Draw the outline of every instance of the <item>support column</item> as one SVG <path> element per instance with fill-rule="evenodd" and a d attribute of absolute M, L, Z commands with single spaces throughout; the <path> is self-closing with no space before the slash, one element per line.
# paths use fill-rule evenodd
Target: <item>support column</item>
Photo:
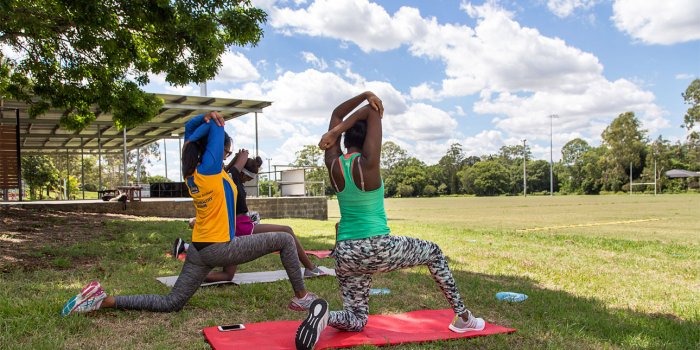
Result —
<path fill-rule="evenodd" d="M 101 129 L 99 125 L 97 125 L 98 133 L 98 175 L 99 179 L 98 190 L 99 191 L 103 190 L 102 180 L 102 176 L 101 155 Z"/>
<path fill-rule="evenodd" d="M 68 149 L 66 149 L 66 168 L 67 172 L 66 177 L 65 191 L 66 195 L 66 200 L 70 200 L 70 194 L 71 196 L 70 187 L 70 160 L 69 156 Z"/>
<path fill-rule="evenodd" d="M 83 143 L 83 139 L 81 136 L 81 177 L 82 197 L 83 201 L 85 198 L 85 191 L 84 172 L 84 154 Z"/>
<path fill-rule="evenodd" d="M 165 173 L 165 177 L 168 178 L 168 174 L 167 157 L 167 146 L 166 139 L 163 139 L 164 151 L 164 155 Z"/>
<path fill-rule="evenodd" d="M 258 114 L 259 113 L 255 112 L 255 152 L 256 158 L 259 154 L 258 139 Z"/>
<path fill-rule="evenodd" d="M 184 182 L 184 179 L 182 173 L 182 138 L 178 138 L 178 146 L 179 154 L 178 152 L 179 170 L 179 174 L 180 182 Z"/>
<path fill-rule="evenodd" d="M 23 198 L 22 193 L 22 182 L 21 159 L 21 153 L 20 130 L 20 113 L 19 109 L 16 109 L 16 149 L 17 155 L 18 185 L 19 201 L 21 202 Z"/>
<path fill-rule="evenodd" d="M 137 150 L 136 167 L 137 181 L 137 185 L 140 185 L 141 183 L 140 170 L 141 163 L 140 165 L 140 147 L 138 147 Z"/>
<path fill-rule="evenodd" d="M 127 146 L 126 131 L 126 127 L 124 127 L 123 130 L 123 152 L 124 172 L 124 186 L 127 186 L 127 181 L 128 183 L 127 176 Z"/>

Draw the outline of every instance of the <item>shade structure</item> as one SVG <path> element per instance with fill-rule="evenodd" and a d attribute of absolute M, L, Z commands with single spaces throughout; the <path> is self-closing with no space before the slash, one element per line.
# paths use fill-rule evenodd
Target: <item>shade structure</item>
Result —
<path fill-rule="evenodd" d="M 63 128 L 59 122 L 64 110 L 52 109 L 46 113 L 31 119 L 26 113 L 28 106 L 24 101 L 5 100 L 1 103 L 5 112 L 0 119 L 0 125 L 15 126 L 17 122 L 12 110 L 20 109 L 20 145 L 22 154 L 53 153 L 57 151 L 79 154 L 83 149 L 85 153 L 111 153 L 121 153 L 124 149 L 123 133 L 114 124 L 111 113 L 104 113 L 94 108 L 97 119 L 82 131 L 73 131 Z M 130 151 L 162 139 L 179 139 L 184 134 L 184 123 L 193 116 L 210 111 L 220 111 L 226 121 L 251 113 L 259 113 L 273 102 L 267 101 L 212 97 L 163 94 L 154 94 L 164 100 L 164 105 L 155 117 L 150 121 L 126 130 L 126 149 Z"/>

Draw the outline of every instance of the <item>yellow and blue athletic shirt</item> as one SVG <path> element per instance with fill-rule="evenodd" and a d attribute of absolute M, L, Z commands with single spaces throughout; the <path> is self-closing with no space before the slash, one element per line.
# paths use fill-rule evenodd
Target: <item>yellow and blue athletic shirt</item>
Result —
<path fill-rule="evenodd" d="M 235 235 L 235 206 L 237 195 L 237 188 L 231 178 L 223 169 L 224 126 L 218 126 L 212 121 L 203 123 L 204 113 L 188 121 L 185 126 L 185 141 L 194 142 L 206 137 L 206 147 L 201 160 L 193 175 L 186 178 L 186 183 L 196 209 L 196 223 L 192 235 L 192 242 L 203 242 L 210 243 L 227 242 L 233 239 Z"/>

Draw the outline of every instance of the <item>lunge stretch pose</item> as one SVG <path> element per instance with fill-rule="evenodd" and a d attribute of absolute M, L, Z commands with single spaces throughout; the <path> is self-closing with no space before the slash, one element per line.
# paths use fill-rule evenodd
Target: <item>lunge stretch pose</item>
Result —
<path fill-rule="evenodd" d="M 386 272 L 421 265 L 426 265 L 456 314 L 448 328 L 457 333 L 483 329 L 485 325 L 483 319 L 473 317 L 470 311 L 463 304 L 445 257 L 439 247 L 434 243 L 414 238 L 390 235 L 384 207 L 384 186 L 380 174 L 380 158 L 382 138 L 381 120 L 383 113 L 382 101 L 371 92 L 365 92 L 342 103 L 333 111 L 328 132 L 323 135 L 319 145 L 325 152 L 325 162 L 337 194 L 341 216 L 338 227 L 335 250 L 336 272 L 343 299 L 343 311 L 329 311 L 327 302 L 319 298 L 311 304 L 308 317 L 302 322 L 296 333 L 296 349 L 313 349 L 326 324 L 343 331 L 361 331 L 367 323 L 369 311 L 368 303 L 372 274 L 380 272 Z M 339 140 L 342 134 L 347 154 L 342 153 Z M 346 119 L 347 115 L 366 100 L 368 104 L 360 108 Z"/>
<path fill-rule="evenodd" d="M 235 227 L 235 202 L 237 194 L 237 188 L 222 166 L 223 160 L 230 154 L 231 140 L 224 132 L 224 120 L 216 111 L 195 117 L 186 123 L 185 140 L 182 158 L 183 174 L 196 210 L 197 224 L 192 234 L 192 243 L 177 281 L 168 295 L 159 295 L 107 296 L 99 282 L 91 282 L 65 304 L 61 313 L 65 316 L 73 312 L 85 312 L 112 307 L 122 309 L 147 310 L 161 312 L 179 311 L 197 290 L 213 267 L 221 267 L 245 263 L 275 251 L 280 251 L 280 256 L 294 291 L 294 295 L 288 307 L 299 311 L 307 309 L 311 302 L 317 298 L 314 294 L 306 291 L 300 269 L 294 240 L 289 234 L 282 232 L 260 234 L 242 239 L 234 239 Z"/>
<path fill-rule="evenodd" d="M 263 160 L 259 157 L 253 158 L 248 158 L 248 150 L 242 148 L 225 168 L 238 189 L 238 195 L 236 201 L 236 215 L 235 226 L 236 224 L 235 236 L 238 237 L 269 232 L 285 232 L 293 237 L 297 250 L 299 260 L 305 268 L 303 275 L 304 278 L 316 277 L 326 275 L 323 271 L 313 264 L 305 252 L 299 240 L 294 233 L 291 227 L 283 225 L 265 224 L 254 223 L 248 215 L 248 209 L 246 199 L 247 195 L 245 191 L 244 183 L 254 179 L 257 175 Z M 207 275 L 206 282 L 227 281 L 231 281 L 235 274 L 237 265 L 223 267 L 222 271 L 212 271 Z M 189 248 L 189 244 L 185 243 L 181 238 L 177 238 L 173 243 L 171 255 L 176 258 Z M 190 228 L 194 228 L 196 224 L 196 219 L 190 219 Z"/>

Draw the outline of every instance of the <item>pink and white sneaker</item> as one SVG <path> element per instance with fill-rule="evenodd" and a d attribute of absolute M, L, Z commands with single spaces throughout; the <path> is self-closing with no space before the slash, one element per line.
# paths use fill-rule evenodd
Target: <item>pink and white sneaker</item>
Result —
<path fill-rule="evenodd" d="M 103 301 L 107 296 L 99 282 L 93 281 L 88 284 L 76 295 L 71 298 L 64 306 L 61 313 L 63 317 L 67 316 L 73 312 L 83 313 L 93 311 L 99 309 Z"/>

